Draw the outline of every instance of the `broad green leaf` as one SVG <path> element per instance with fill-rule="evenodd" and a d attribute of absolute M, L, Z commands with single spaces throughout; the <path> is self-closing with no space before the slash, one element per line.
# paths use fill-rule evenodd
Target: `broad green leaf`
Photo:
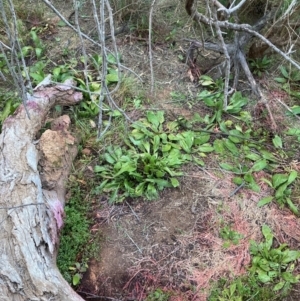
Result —
<path fill-rule="evenodd" d="M 277 189 L 275 188 L 277 188 L 282 184 L 288 181 L 288 175 L 286 174 L 275 174 L 274 176 L 273 174 L 272 181 L 273 188 Z"/>
<path fill-rule="evenodd" d="M 235 282 L 231 285 L 230 286 L 229 290 L 230 288 L 230 296 L 233 296 L 236 290 L 236 283 Z"/>
<path fill-rule="evenodd" d="M 184 138 L 189 148 L 191 148 L 192 147 L 194 143 L 194 139 L 195 133 L 192 131 L 185 131 L 187 132 L 183 132 L 182 135 Z"/>
<path fill-rule="evenodd" d="M 30 75 L 37 83 L 41 82 L 44 78 L 44 75 L 42 75 L 35 73 L 30 73 Z"/>
<path fill-rule="evenodd" d="M 274 78 L 275 81 L 279 83 L 286 83 L 287 81 L 287 79 L 281 77 L 278 77 Z"/>
<path fill-rule="evenodd" d="M 252 175 L 248 173 L 248 175 L 247 173 L 244 177 L 244 180 L 248 183 L 255 182 L 255 181 Z"/>
<path fill-rule="evenodd" d="M 220 165 L 219 163 L 220 167 L 228 171 L 232 171 L 234 168 L 235 167 L 231 165 L 226 163 L 220 163 Z"/>
<path fill-rule="evenodd" d="M 196 136 L 195 139 L 194 144 L 197 145 L 201 145 L 209 141 L 210 137 L 210 135 L 206 133 L 201 133 L 201 134 Z"/>
<path fill-rule="evenodd" d="M 118 173 L 115 174 L 115 178 L 116 177 L 120 175 L 125 172 L 128 172 L 129 173 L 136 170 L 136 167 L 133 162 L 129 162 L 122 164 L 122 166 Z"/>
<path fill-rule="evenodd" d="M 99 186 L 96 187 L 96 193 L 98 193 L 102 192 L 102 191 L 105 187 L 108 182 L 108 179 L 107 179 L 103 181 L 102 182 Z"/>
<path fill-rule="evenodd" d="M 198 151 L 201 152 L 205 152 L 203 153 L 210 152 L 214 151 L 214 147 L 212 146 L 210 145 L 212 144 L 206 143 L 204 144 L 200 146 L 199 145 Z"/>
<path fill-rule="evenodd" d="M 215 113 L 216 120 L 218 123 L 221 122 L 222 116 L 222 112 L 223 111 L 219 110 Z"/>
<path fill-rule="evenodd" d="M 214 150 L 218 153 L 223 154 L 225 152 L 225 148 L 223 140 L 217 139 L 216 139 L 213 144 L 214 148 Z"/>
<path fill-rule="evenodd" d="M 300 106 L 293 106 L 291 109 L 293 113 L 297 115 L 300 114 Z"/>
<path fill-rule="evenodd" d="M 299 136 L 300 134 L 300 129 L 294 128 L 290 128 L 286 133 L 288 134 L 286 135 Z"/>
<path fill-rule="evenodd" d="M 139 140 L 144 138 L 145 136 L 145 134 L 138 129 L 133 129 L 135 130 L 132 130 L 131 134 L 134 139 Z"/>
<path fill-rule="evenodd" d="M 273 240 L 273 235 L 271 230 L 269 226 L 265 225 L 263 225 L 262 228 L 262 232 L 264 236 L 266 241 L 265 243 L 268 250 L 270 250 L 272 246 Z"/>
<path fill-rule="evenodd" d="M 132 182 L 127 179 L 125 179 L 124 182 L 124 187 L 126 191 L 129 195 L 134 195 L 135 193 L 135 187 L 136 185 Z"/>
<path fill-rule="evenodd" d="M 239 134 L 243 133 L 243 131 L 240 125 L 235 125 L 236 130 L 239 132 L 241 133 Z"/>
<path fill-rule="evenodd" d="M 147 153 L 150 154 L 150 145 L 149 141 L 145 141 L 140 145 L 143 146 Z"/>
<path fill-rule="evenodd" d="M 277 162 L 278 161 L 275 156 L 271 153 L 265 150 L 260 150 L 260 152 L 263 157 L 264 158 L 268 160 L 273 162 Z"/>
<path fill-rule="evenodd" d="M 284 197 L 285 195 L 286 189 L 287 191 L 287 185 L 288 187 L 287 183 L 284 183 L 278 187 L 277 188 L 275 193 L 275 197 L 276 199 L 280 199 Z"/>
<path fill-rule="evenodd" d="M 292 170 L 289 175 L 287 182 L 288 186 L 289 185 L 294 182 L 297 177 L 298 174 L 297 173 L 295 170 Z"/>
<path fill-rule="evenodd" d="M 273 183 L 272 185 L 271 181 L 267 180 L 269 179 L 263 178 L 261 180 L 266 183 L 272 188 L 273 188 Z"/>
<path fill-rule="evenodd" d="M 114 150 L 114 152 L 117 158 L 120 158 L 122 155 L 122 149 L 120 147 L 116 147 Z"/>
<path fill-rule="evenodd" d="M 168 137 L 168 139 L 172 141 L 176 141 L 180 140 L 180 136 L 178 135 L 173 134 L 169 134 Z"/>
<path fill-rule="evenodd" d="M 200 78 L 200 80 L 209 80 L 213 81 L 213 80 L 210 76 L 206 75 L 201 75 Z"/>
<path fill-rule="evenodd" d="M 209 86 L 214 85 L 214 80 L 210 77 L 205 75 L 201 75 L 203 76 L 200 76 L 199 83 L 203 86 Z"/>
<path fill-rule="evenodd" d="M 178 126 L 178 122 L 176 121 L 171 121 L 173 122 L 169 122 L 166 124 L 166 128 L 170 131 L 172 132 L 176 130 Z"/>
<path fill-rule="evenodd" d="M 285 67 L 283 66 L 281 66 L 279 67 L 282 74 L 286 79 L 289 79 L 289 74 Z"/>
<path fill-rule="evenodd" d="M 248 183 L 248 185 L 250 188 L 251 189 L 256 192 L 259 192 L 260 190 L 260 188 L 255 181 L 253 177 L 250 173 L 248 173 L 244 176 L 244 180 Z"/>
<path fill-rule="evenodd" d="M 282 148 L 282 140 L 278 135 L 274 135 L 276 136 L 272 139 L 273 145 L 277 148 Z"/>
<path fill-rule="evenodd" d="M 107 170 L 107 168 L 103 166 L 96 165 L 94 168 L 94 172 L 99 173 L 97 172 L 102 172 Z"/>
<path fill-rule="evenodd" d="M 109 53 L 107 57 L 108 62 L 111 64 L 116 64 L 117 60 L 115 56 L 111 53 Z M 120 59 L 120 55 L 118 54 L 117 54 L 119 59 Z"/>
<path fill-rule="evenodd" d="M 189 148 L 185 140 L 180 140 L 179 143 L 182 148 L 185 152 L 190 153 L 191 149 L 190 146 Z"/>
<path fill-rule="evenodd" d="M 108 83 L 113 82 L 117 82 L 119 81 L 118 76 L 118 74 L 107 74 L 106 77 L 106 79 Z"/>
<path fill-rule="evenodd" d="M 290 283 L 298 283 L 298 281 L 297 277 L 295 277 L 292 273 L 288 272 L 283 272 L 281 275 L 284 280 Z"/>
<path fill-rule="evenodd" d="M 244 140 L 243 138 L 243 134 L 241 133 L 237 130 L 230 130 L 229 132 L 230 136 L 228 138 L 234 143 L 240 143 Z"/>
<path fill-rule="evenodd" d="M 267 165 L 267 161 L 265 159 L 261 159 L 263 160 L 260 160 L 254 163 L 254 164 L 250 170 L 251 171 L 253 172 L 257 172 L 263 170 Z"/>
<path fill-rule="evenodd" d="M 170 151 L 172 147 L 171 144 L 164 144 L 164 146 L 163 144 L 161 148 L 162 152 L 169 152 Z"/>
<path fill-rule="evenodd" d="M 104 156 L 104 158 L 108 163 L 113 164 L 116 162 L 114 158 L 108 153 L 105 153 Z"/>
<path fill-rule="evenodd" d="M 175 178 L 171 178 L 170 181 L 171 179 L 171 183 L 173 187 L 178 187 L 179 185 L 179 181 Z"/>
<path fill-rule="evenodd" d="M 162 143 L 167 143 L 167 141 L 168 137 L 166 133 L 163 133 L 159 135 L 160 139 L 161 139 Z"/>
<path fill-rule="evenodd" d="M 250 182 L 252 183 L 248 183 L 249 188 L 255 192 L 260 192 L 260 188 L 258 184 L 255 182 Z"/>
<path fill-rule="evenodd" d="M 197 158 L 198 157 L 193 157 L 193 162 L 194 162 L 200 166 L 204 166 L 205 165 L 204 161 Z"/>
<path fill-rule="evenodd" d="M 42 48 L 35 48 L 35 52 L 38 59 L 39 58 L 42 56 L 43 50 Z"/>
<path fill-rule="evenodd" d="M 232 154 L 237 155 L 238 155 L 239 151 L 233 142 L 232 142 L 228 139 L 225 140 L 225 145 L 226 147 Z"/>
<path fill-rule="evenodd" d="M 22 53 L 25 58 L 33 49 L 33 47 L 31 46 L 26 46 L 22 47 Z"/>
<path fill-rule="evenodd" d="M 160 138 L 157 134 L 155 137 L 154 135 L 153 144 L 153 152 L 154 154 L 157 153 L 158 150 L 160 146 Z"/>
<path fill-rule="evenodd" d="M 136 186 L 135 190 L 135 194 L 138 196 L 142 196 L 144 193 L 146 183 L 145 182 L 141 182 L 143 183 L 140 183 Z"/>
<path fill-rule="evenodd" d="M 292 202 L 290 198 L 286 198 L 286 203 L 287 201 L 288 206 L 293 213 L 297 215 L 299 215 L 299 211 L 297 207 L 298 206 L 295 206 L 293 202 Z"/>
<path fill-rule="evenodd" d="M 0 114 L 0 121 L 2 122 L 8 117 L 11 112 L 12 106 L 12 101 L 11 99 L 9 100 L 5 103 L 5 106 L 3 110 Z"/>
<path fill-rule="evenodd" d="M 227 105 L 226 111 L 229 113 L 235 114 L 241 111 L 242 107 L 246 105 L 248 103 L 248 99 L 247 98 L 242 96 L 241 92 L 235 92 L 231 98 L 228 107 Z"/>
<path fill-rule="evenodd" d="M 289 263 L 296 260 L 300 258 L 300 251 L 292 250 L 286 250 L 283 252 L 283 256 L 282 263 Z"/>
<path fill-rule="evenodd" d="M 155 172 L 155 176 L 158 178 L 163 178 L 165 176 L 165 172 L 163 171 L 159 171 L 161 170 Z"/>
<path fill-rule="evenodd" d="M 52 74 L 53 72 L 53 75 L 57 78 L 61 72 L 61 67 L 58 67 L 54 68 Z"/>
<path fill-rule="evenodd" d="M 266 283 L 271 281 L 272 279 L 267 273 L 261 270 L 258 270 L 258 277 L 259 281 L 263 282 L 261 283 Z"/>
<path fill-rule="evenodd" d="M 216 106 L 216 102 L 212 99 L 210 98 L 206 98 L 203 100 L 205 104 L 209 107 L 215 107 Z"/>
<path fill-rule="evenodd" d="M 149 111 L 146 113 L 147 119 L 155 128 L 155 130 L 159 130 L 159 126 L 164 122 L 164 113 L 163 111 L 151 112 L 153 111 Z"/>
<path fill-rule="evenodd" d="M 146 194 L 147 199 L 151 200 L 156 198 L 158 197 L 158 193 L 154 185 L 150 183 L 147 185 Z"/>
<path fill-rule="evenodd" d="M 182 147 L 185 152 L 190 153 L 194 142 L 194 133 L 190 131 L 186 132 L 185 132 L 180 135 L 177 135 L 182 138 L 179 141 L 180 146 Z"/>
<path fill-rule="evenodd" d="M 257 206 L 260 207 L 264 206 L 269 203 L 273 200 L 273 197 L 272 196 L 268 196 L 263 198 L 258 202 Z"/>
<path fill-rule="evenodd" d="M 242 185 L 240 184 L 244 183 L 244 179 L 240 177 L 234 177 L 233 179 L 233 183 L 237 185 Z"/>
<path fill-rule="evenodd" d="M 281 290 L 284 286 L 286 282 L 285 281 L 281 281 L 275 285 L 273 289 L 273 291 L 277 291 Z"/>
<path fill-rule="evenodd" d="M 81 277 L 79 273 L 77 273 L 73 276 L 72 281 L 73 286 L 75 286 L 79 284 Z"/>
<path fill-rule="evenodd" d="M 150 180 L 157 185 L 158 190 L 161 190 L 165 188 L 166 187 L 172 187 L 172 186 L 169 182 L 168 180 L 162 179 L 148 179 L 145 181 L 150 181 Z"/>
<path fill-rule="evenodd" d="M 251 152 L 252 153 L 247 153 L 245 157 L 253 161 L 257 161 L 261 159 L 260 155 L 259 155 L 255 153 Z"/>
<path fill-rule="evenodd" d="M 225 133 L 228 133 L 228 129 L 227 129 L 226 125 L 228 125 L 228 121 L 224 122 L 223 120 L 220 124 L 220 130 Z"/>

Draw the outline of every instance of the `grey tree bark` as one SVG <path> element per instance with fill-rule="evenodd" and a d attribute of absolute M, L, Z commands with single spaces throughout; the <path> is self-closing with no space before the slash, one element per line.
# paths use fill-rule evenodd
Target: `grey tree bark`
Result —
<path fill-rule="evenodd" d="M 77 295 L 63 278 L 56 266 L 56 257 L 59 240 L 59 231 L 63 225 L 65 184 L 72 162 L 76 155 L 77 151 L 76 139 L 70 135 L 67 129 L 68 119 L 64 119 L 54 125 L 52 130 L 48 130 L 48 136 L 52 138 L 52 147 L 56 156 L 49 161 L 47 153 L 47 140 L 44 136 L 37 142 L 36 135 L 43 125 L 50 108 L 57 104 L 66 105 L 71 105 L 79 102 L 82 97 L 81 93 L 73 91 L 69 82 L 55 87 L 39 87 L 27 101 L 27 108 L 30 118 L 28 118 L 25 108 L 22 104 L 13 115 L 5 120 L 0 138 L 0 259 L 0 301 L 15 301 L 28 300 L 45 301 L 84 300 Z M 48 177 L 52 170 L 56 176 L 50 182 Z"/>

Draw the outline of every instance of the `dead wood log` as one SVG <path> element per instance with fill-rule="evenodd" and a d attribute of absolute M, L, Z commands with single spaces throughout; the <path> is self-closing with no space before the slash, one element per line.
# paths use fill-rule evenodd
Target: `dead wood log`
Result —
<path fill-rule="evenodd" d="M 56 266 L 56 260 L 59 238 L 59 232 L 63 224 L 64 204 L 64 186 L 69 173 L 71 164 L 77 153 L 76 139 L 71 136 L 67 129 L 69 121 L 67 117 L 60 118 L 53 126 L 52 131 L 46 131 L 38 142 L 35 137 L 44 123 L 50 108 L 57 104 L 64 105 L 72 105 L 78 103 L 82 98 L 82 94 L 70 88 L 71 82 L 66 82 L 65 85 L 59 85 L 52 87 L 41 87 L 27 100 L 27 108 L 30 118 L 28 118 L 25 108 L 22 104 L 12 116 L 8 117 L 4 123 L 0 137 L 0 242 L 0 300 L 7 301 L 35 300 L 36 301 L 62 300 L 78 301 L 83 299 L 75 293 L 61 275 Z M 51 179 L 51 172 L 55 175 Z"/>

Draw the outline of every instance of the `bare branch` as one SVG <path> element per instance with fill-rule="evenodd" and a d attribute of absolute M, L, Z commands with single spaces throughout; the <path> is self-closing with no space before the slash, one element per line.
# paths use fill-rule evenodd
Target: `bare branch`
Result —
<path fill-rule="evenodd" d="M 151 6 L 149 16 L 149 37 L 148 35 L 149 41 L 149 58 L 150 68 L 151 78 L 150 91 L 151 95 L 153 94 L 154 84 L 154 73 L 153 69 L 152 46 L 152 19 L 153 11 L 155 4 L 156 0 L 153 0 Z"/>
<path fill-rule="evenodd" d="M 220 7 L 220 6 L 216 4 L 218 3 L 219 5 L 219 2 L 217 1 L 213 1 L 215 2 L 214 4 L 221 8 L 218 9 L 218 11 L 224 11 L 228 16 L 232 14 L 234 12 L 235 12 L 243 6 L 243 4 L 248 0 L 242 0 L 240 3 L 233 7 L 231 6 L 234 5 L 234 1 L 231 5 L 229 9 L 227 9 L 223 6 L 224 7 Z"/>
<path fill-rule="evenodd" d="M 229 53 L 228 53 L 226 45 L 220 28 L 218 25 L 218 22 L 215 22 L 214 23 L 218 37 L 221 43 L 222 48 L 224 53 L 225 59 L 226 68 L 225 69 L 225 75 L 224 94 L 223 109 L 226 110 L 228 102 L 228 94 L 229 86 L 230 70 L 230 66 L 231 66 Z M 213 8 L 213 11 L 214 19 L 217 21 L 217 13 L 215 8 Z"/>

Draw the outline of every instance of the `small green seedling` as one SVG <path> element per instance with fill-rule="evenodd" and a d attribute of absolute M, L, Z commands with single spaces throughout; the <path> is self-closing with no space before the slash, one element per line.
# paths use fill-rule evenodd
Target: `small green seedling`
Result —
<path fill-rule="evenodd" d="M 156 289 L 156 290 L 152 292 L 147 296 L 146 301 L 168 301 L 170 296 L 170 294 L 161 290 L 162 289 Z"/>
<path fill-rule="evenodd" d="M 72 278 L 72 282 L 73 286 L 76 286 L 81 283 L 80 282 L 82 278 L 83 272 L 84 274 L 87 270 L 88 266 L 85 262 L 85 264 L 81 264 L 77 262 L 76 261 L 75 266 L 71 267 L 69 267 L 69 270 L 74 272 L 75 273 Z"/>
<path fill-rule="evenodd" d="M 250 65 L 252 72 L 260 77 L 270 66 L 272 62 L 273 61 L 266 56 L 262 57 L 264 58 L 259 58 L 251 60 L 250 61 Z"/>
<path fill-rule="evenodd" d="M 223 243 L 223 247 L 226 248 L 230 247 L 231 244 L 237 245 L 239 242 L 243 237 L 243 235 L 233 230 L 232 230 L 230 226 L 227 225 L 220 229 L 220 236 L 225 242 Z"/>

